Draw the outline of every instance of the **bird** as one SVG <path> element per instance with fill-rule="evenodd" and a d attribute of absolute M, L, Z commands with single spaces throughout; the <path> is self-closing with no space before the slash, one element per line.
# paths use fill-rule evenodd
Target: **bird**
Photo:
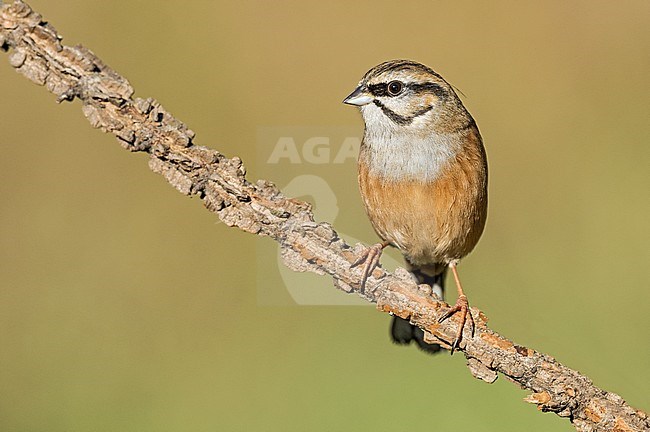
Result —
<path fill-rule="evenodd" d="M 448 269 L 453 274 L 458 294 L 456 302 L 439 319 L 439 323 L 456 314 L 460 316 L 460 325 L 451 346 L 451 354 L 458 349 L 468 316 L 473 334 L 474 325 L 467 298 L 460 282 L 457 269 L 459 262 L 473 250 L 483 232 L 487 216 L 488 164 L 482 138 L 475 120 L 464 106 L 453 87 L 442 76 L 423 64 L 409 60 L 390 60 L 375 66 L 364 75 L 353 92 L 344 99 L 343 103 L 359 107 L 365 126 L 358 159 L 358 183 L 365 211 L 375 231 L 382 241 L 364 249 L 352 267 L 363 265 L 360 289 L 364 290 L 367 279 L 379 262 L 383 250 L 389 246 L 395 247 L 403 254 L 407 267 L 418 283 L 426 283 L 432 287 L 432 293 L 444 300 L 444 285 Z M 413 341 L 426 352 L 438 352 L 440 345 L 424 342 L 424 332 L 404 319 L 394 316 L 390 335 L 397 344 L 408 344 Z"/>

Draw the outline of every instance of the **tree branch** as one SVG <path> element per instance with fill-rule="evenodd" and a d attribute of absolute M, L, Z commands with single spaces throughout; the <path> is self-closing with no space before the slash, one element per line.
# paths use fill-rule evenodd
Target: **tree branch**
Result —
<path fill-rule="evenodd" d="M 63 46 L 57 31 L 22 1 L 3 5 L 0 0 L 0 49 L 10 51 L 9 63 L 24 76 L 55 94 L 58 102 L 79 99 L 85 116 L 93 126 L 116 136 L 123 147 L 134 152 L 144 152 L 150 154 L 149 167 L 161 175 L 182 194 L 200 196 L 207 209 L 215 213 L 226 224 L 254 234 L 271 237 L 281 245 L 283 261 L 291 270 L 331 275 L 337 287 L 349 293 L 355 293 L 377 305 L 378 309 L 407 318 L 426 332 L 427 338 L 449 348 L 459 324 L 454 318 L 438 324 L 437 317 L 449 306 L 432 298 L 430 287 L 415 284 L 406 270 L 398 268 L 392 275 L 378 267 L 367 282 L 365 293 L 359 290 L 360 268 L 349 268 L 364 246 L 358 244 L 353 247 L 345 243 L 328 223 L 315 223 L 309 204 L 286 197 L 269 181 L 248 182 L 245 177 L 245 170 L 239 157 L 227 158 L 219 152 L 193 144 L 194 133 L 152 99 L 133 98 L 134 90 L 127 81 L 85 48 Z M 471 308 L 477 325 L 474 337 L 466 331 L 459 350 L 467 357 L 469 370 L 474 376 L 490 383 L 495 381 L 498 373 L 533 393 L 524 400 L 537 404 L 538 408 L 570 419 L 578 431 L 649 431 L 650 423 L 647 414 L 631 407 L 619 396 L 596 387 L 587 377 L 562 365 L 549 356 L 516 344 L 487 328 L 485 316 L 476 308 Z"/>

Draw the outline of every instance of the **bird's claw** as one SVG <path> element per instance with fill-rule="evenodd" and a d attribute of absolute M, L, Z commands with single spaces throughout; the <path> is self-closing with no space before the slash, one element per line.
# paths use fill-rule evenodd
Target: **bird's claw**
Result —
<path fill-rule="evenodd" d="M 474 319 L 469 308 L 469 303 L 465 295 L 462 295 L 457 298 L 456 304 L 443 314 L 437 321 L 441 323 L 456 313 L 460 312 L 461 321 L 455 338 L 452 344 L 451 351 L 452 356 L 461 341 L 468 315 L 470 326 L 471 336 L 474 337 L 475 327 Z"/>
<path fill-rule="evenodd" d="M 360 285 L 360 292 L 365 293 L 365 285 L 368 278 L 374 269 L 377 267 L 384 248 L 386 245 L 382 243 L 377 243 L 365 249 L 357 260 L 351 264 L 350 268 L 353 268 L 363 264 L 362 273 L 362 277 Z"/>

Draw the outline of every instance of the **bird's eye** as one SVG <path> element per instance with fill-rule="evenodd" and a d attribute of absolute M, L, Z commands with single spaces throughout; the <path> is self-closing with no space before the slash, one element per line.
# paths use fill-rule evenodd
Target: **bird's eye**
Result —
<path fill-rule="evenodd" d="M 387 86 L 387 90 L 390 96 L 396 96 L 400 94 L 403 90 L 404 86 L 402 82 L 398 81 L 391 81 Z"/>

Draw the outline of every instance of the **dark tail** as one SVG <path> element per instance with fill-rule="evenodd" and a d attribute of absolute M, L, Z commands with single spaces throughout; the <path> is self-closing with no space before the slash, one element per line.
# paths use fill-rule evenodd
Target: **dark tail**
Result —
<path fill-rule="evenodd" d="M 414 341 L 416 342 L 419 348 L 428 353 L 436 353 L 442 348 L 437 344 L 429 344 L 424 341 L 424 332 L 416 326 L 412 325 L 409 321 L 399 317 L 393 316 L 391 328 L 391 338 L 395 343 L 407 345 Z M 417 267 L 410 265 L 409 269 L 416 278 L 420 284 L 426 284 L 432 286 L 432 291 L 441 298 L 444 298 L 444 284 L 447 271 L 447 267 L 443 265 L 436 265 L 429 267 Z"/>

